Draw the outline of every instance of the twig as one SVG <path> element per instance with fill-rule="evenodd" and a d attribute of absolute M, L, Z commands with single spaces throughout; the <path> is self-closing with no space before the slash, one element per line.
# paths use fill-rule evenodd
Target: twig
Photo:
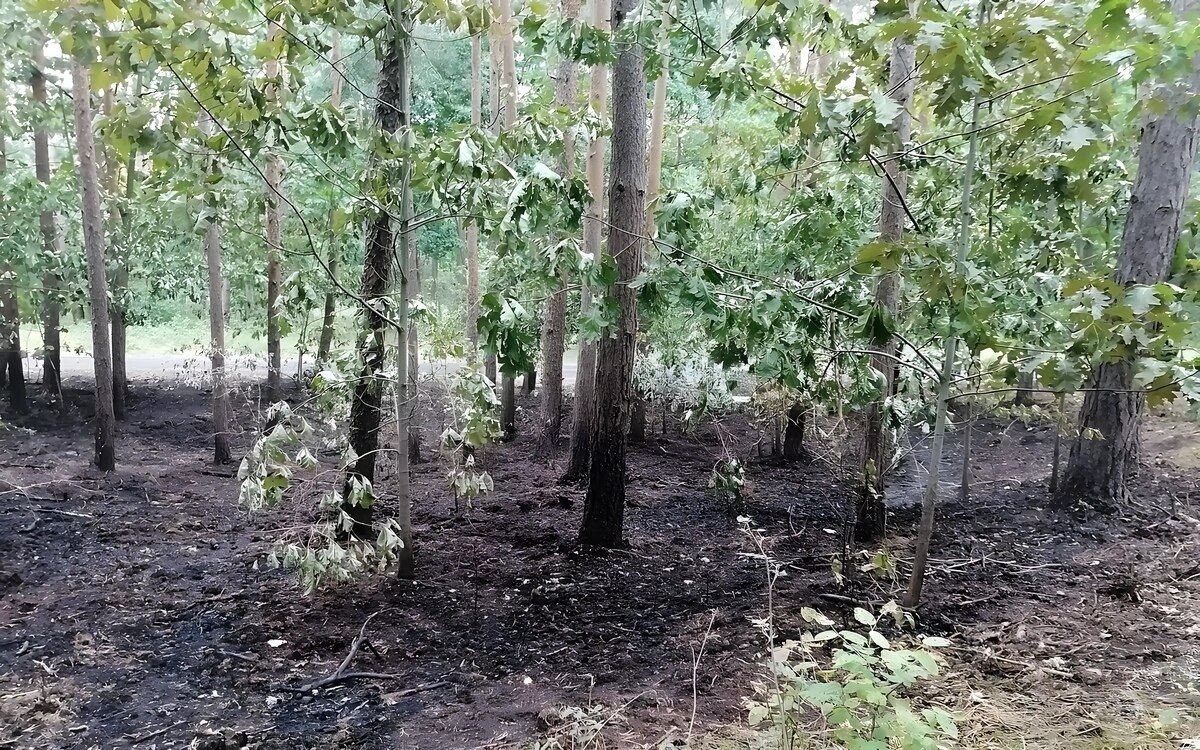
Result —
<path fill-rule="evenodd" d="M 91 514 L 39 507 L 30 507 L 34 512 L 54 514 L 72 517 L 92 519 L 95 517 Z"/>
<path fill-rule="evenodd" d="M 173 729 L 185 724 L 187 722 L 182 720 L 131 740 L 131 745 L 137 745 L 158 737 L 165 734 Z"/>
<path fill-rule="evenodd" d="M 692 736 L 697 713 L 698 701 L 698 689 L 697 685 L 699 665 L 703 655 L 707 641 L 711 633 L 717 611 L 715 608 L 711 613 L 709 622 L 698 650 L 693 652 L 692 689 L 693 704 L 686 737 L 684 744 L 688 745 Z"/>

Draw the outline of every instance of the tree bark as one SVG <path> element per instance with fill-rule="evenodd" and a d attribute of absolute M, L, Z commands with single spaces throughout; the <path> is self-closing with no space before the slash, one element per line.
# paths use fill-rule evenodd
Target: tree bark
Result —
<path fill-rule="evenodd" d="M 567 479 L 576 480 L 588 475 L 591 450 L 592 421 L 595 409 L 594 388 L 596 376 L 597 342 L 580 340 L 574 394 L 572 429 L 569 460 L 565 473 Z M 584 254 L 599 263 L 603 232 L 604 166 L 607 137 L 598 134 L 588 145 L 586 175 L 591 199 L 584 216 Z M 591 68 L 590 101 L 592 109 L 600 116 L 608 115 L 608 70 L 606 64 L 597 64 Z M 606 33 L 610 28 L 610 0 L 594 0 L 591 19 L 594 26 Z M 586 282 L 581 290 L 581 314 L 587 314 L 593 306 L 593 291 Z"/>
<path fill-rule="evenodd" d="M 1051 472 L 1049 488 L 1051 495 L 1057 494 L 1059 487 L 1061 441 L 1065 420 L 1065 392 L 1060 392 L 1057 397 L 1058 416 L 1056 423 L 1056 430 L 1053 443 Z"/>
<path fill-rule="evenodd" d="M 281 245 L 281 215 L 280 211 L 282 174 L 282 161 L 276 150 L 280 145 L 276 143 L 268 156 L 265 170 L 266 184 L 266 209 L 265 224 L 267 247 L 266 279 L 267 283 L 267 398 L 274 399 L 281 397 L 281 330 L 279 316 L 279 298 L 282 281 L 282 271 L 280 259 Z M 265 91 L 268 99 L 274 101 L 278 96 L 278 80 L 280 76 L 279 59 L 270 59 L 265 64 L 264 74 L 266 79 Z M 275 41 L 282 32 L 275 22 L 269 22 L 268 41 Z"/>
<path fill-rule="evenodd" d="M 363 328 L 359 341 L 362 363 L 351 406 L 349 441 L 355 461 L 348 467 L 343 496 L 343 509 L 354 521 L 350 534 L 359 540 L 372 541 L 373 506 L 361 507 L 350 502 L 352 480 L 374 484 L 382 419 L 382 396 L 384 384 L 386 320 L 377 307 L 389 294 L 396 236 L 388 213 L 380 210 L 368 220 L 361 288 L 362 307 L 360 312 Z M 377 96 L 376 120 L 380 133 L 389 134 L 407 126 L 409 116 L 408 97 L 409 22 L 406 10 L 402 11 L 384 47 Z M 403 545 L 398 563 L 398 575 L 412 577 L 413 563 L 409 469 L 407 451 L 396 452 L 397 472 L 392 488 L 397 497 L 397 520 Z M 402 332 L 407 326 L 408 316 L 405 276 L 408 253 L 401 253 L 401 280 L 402 284 L 397 313 Z M 409 229 L 403 207 L 410 185 L 411 163 L 403 165 L 399 201 L 402 217 L 399 233 L 402 238 Z M 407 404 L 407 357 L 399 356 L 398 387 L 400 404 Z M 399 341 L 402 352 L 407 336 L 401 335 Z M 401 408 L 398 413 L 403 421 L 408 409 Z"/>
<path fill-rule="evenodd" d="M 113 260 L 113 266 L 110 313 L 113 384 L 113 406 L 115 419 L 122 422 L 126 417 L 126 395 L 128 391 L 126 365 L 126 329 L 124 315 L 124 305 L 128 283 L 128 265 L 121 245 L 127 241 L 128 231 L 121 232 L 126 226 L 117 196 L 119 180 L 119 171 L 115 153 L 110 149 L 102 146 L 105 188 L 109 196 L 109 220 L 115 235 L 110 243 L 109 253 Z M 115 95 L 115 85 L 106 89 L 103 98 L 103 113 L 105 117 L 111 116 Z M 127 184 L 127 197 L 133 186 L 133 176 L 132 167 L 136 159 L 136 151 L 131 150 L 130 171 Z"/>
<path fill-rule="evenodd" d="M 797 401 L 790 407 L 786 417 L 783 441 L 782 455 L 785 461 L 795 461 L 801 458 L 803 454 L 803 444 L 805 429 L 806 405 L 801 401 Z"/>
<path fill-rule="evenodd" d="M 1122 286 L 1157 284 L 1166 278 L 1181 228 L 1197 144 L 1197 120 L 1189 99 L 1200 91 L 1200 55 L 1190 76 L 1165 94 L 1160 114 L 1150 116 L 1144 123 L 1138 155 L 1139 162 L 1128 211 L 1114 280 Z M 1062 500 L 1080 499 L 1115 505 L 1129 501 L 1128 478 L 1137 471 L 1140 424 L 1145 395 L 1135 388 L 1133 362 L 1139 353 L 1130 346 L 1114 360 L 1100 362 L 1090 376 L 1078 420 L 1079 432 L 1073 440 L 1057 497 Z M 1172 7 L 1178 17 L 1192 16 L 1200 4 L 1195 0 L 1175 0 Z"/>
<path fill-rule="evenodd" d="M 229 402 L 225 366 L 225 314 L 222 295 L 223 281 L 220 223 L 214 215 L 206 224 L 204 244 L 208 281 L 210 332 L 210 363 L 212 382 L 212 425 L 214 440 L 214 464 L 221 465 L 230 463 L 232 459 L 229 438 Z M 201 132 L 207 137 L 211 132 L 212 119 L 204 110 L 201 121 Z M 216 154 L 210 152 L 209 157 L 214 162 L 208 169 L 215 170 Z"/>
<path fill-rule="evenodd" d="M 563 359 L 565 348 L 566 306 L 566 290 L 567 278 L 564 271 L 559 277 L 557 289 L 551 294 L 546 303 L 541 334 L 541 343 L 543 363 L 541 417 L 539 437 L 539 452 L 546 456 L 558 451 L 562 423 L 563 393 Z M 571 57 L 565 54 L 559 62 L 555 83 L 555 103 L 558 108 L 575 109 L 577 94 L 577 66 Z M 573 177 L 575 167 L 575 142 L 573 129 L 564 131 L 563 153 L 560 163 L 560 171 L 564 178 Z M 562 0 L 562 13 L 565 22 L 573 24 L 580 14 L 581 0 Z"/>
<path fill-rule="evenodd" d="M 331 204 L 329 216 L 329 244 L 330 254 L 328 262 L 330 278 L 330 287 L 325 296 L 321 329 L 316 360 L 318 367 L 328 362 L 333 342 L 336 322 L 336 284 L 340 254 L 340 243 L 334 228 L 334 209 Z M 344 81 L 340 35 L 338 31 L 333 30 L 329 57 L 332 63 L 330 102 L 335 109 L 341 109 Z"/>
<path fill-rule="evenodd" d="M 1035 402 L 1034 389 L 1036 385 L 1034 373 L 1018 372 L 1017 387 L 1014 398 L 1014 404 L 1018 406 L 1032 406 Z"/>
<path fill-rule="evenodd" d="M 618 281 L 612 292 L 619 308 L 618 329 L 600 340 L 598 347 L 592 451 L 580 542 L 608 547 L 622 546 L 625 497 L 626 443 L 638 324 L 636 291 L 630 286 L 641 269 L 643 233 L 646 219 L 646 112 L 643 52 L 637 44 L 621 43 L 613 73 L 614 96 L 612 174 L 609 195 L 610 228 L 607 251 L 618 267 Z M 616 0 L 612 15 L 612 29 L 618 29 L 623 21 L 636 10 L 640 0 Z"/>
<path fill-rule="evenodd" d="M 496 31 L 495 41 L 498 46 L 498 59 L 500 66 L 498 80 L 499 84 L 498 99 L 501 109 L 500 121 L 503 133 L 514 127 L 516 120 L 516 88 L 515 57 L 511 0 L 494 0 L 493 7 L 498 9 L 498 23 L 495 27 Z M 504 439 L 512 439 L 516 434 L 515 374 L 503 367 L 500 373 L 501 383 L 501 409 L 500 424 Z"/>
<path fill-rule="evenodd" d="M 59 295 L 60 280 L 56 272 L 49 272 L 43 278 L 44 298 L 42 312 L 43 336 L 43 385 L 47 394 L 61 408 L 63 404 L 61 380 L 61 301 Z M 34 99 L 43 111 L 48 103 L 45 74 L 44 39 L 39 38 L 33 43 L 30 88 Z M 38 118 L 35 125 L 34 136 L 35 166 L 37 179 L 45 185 L 49 185 L 51 180 L 49 142 L 47 129 L 42 119 Z M 40 227 L 43 240 L 43 250 L 47 256 L 61 258 L 63 253 L 62 239 L 54 213 L 50 210 L 43 210 L 40 214 Z"/>
<path fill-rule="evenodd" d="M 406 411 L 403 422 L 409 462 L 421 462 L 421 433 L 416 418 L 419 399 L 418 387 L 419 365 L 419 343 L 417 326 L 408 320 L 411 299 L 421 293 L 421 277 L 415 231 L 411 227 L 412 218 L 414 214 L 410 175 L 407 175 L 402 186 L 404 204 L 402 216 L 401 252 L 406 256 L 401 286 L 404 309 L 403 327 L 407 329 L 406 344 L 401 347 L 401 352 L 407 354 L 408 362 L 404 373 L 407 385 L 404 401 Z M 402 101 L 410 101 L 411 81 L 406 78 Z M 406 62 L 405 73 L 410 76 L 410 66 Z M 407 118 L 408 107 L 402 117 Z M 406 118 L 403 127 L 407 127 L 408 123 Z"/>
<path fill-rule="evenodd" d="M 884 493 L 886 474 L 890 467 L 893 451 L 884 422 L 885 402 L 893 393 L 896 347 L 889 333 L 875 338 L 870 344 L 874 352 L 870 360 L 880 385 L 880 398 L 868 406 L 865 416 L 862 479 L 856 514 L 855 537 L 864 541 L 878 539 L 885 533 L 887 512 Z M 911 136 L 910 106 L 914 88 L 915 47 L 911 39 L 898 38 L 893 43 L 889 74 L 889 91 L 899 110 L 891 125 L 898 153 L 906 148 Z M 884 164 L 884 175 L 881 186 L 880 241 L 899 242 L 904 234 L 907 176 L 898 159 L 889 159 Z M 876 282 L 874 305 L 894 320 L 899 308 L 900 273 L 886 270 Z M 910 6 L 910 15 L 915 11 L 915 6 Z"/>
<path fill-rule="evenodd" d="M 77 57 L 71 60 L 73 108 L 81 194 L 84 236 L 88 276 L 95 384 L 95 463 L 103 471 L 115 470 L 115 445 L 109 303 L 106 273 L 103 218 L 92 119 L 90 75 L 87 66 Z"/>

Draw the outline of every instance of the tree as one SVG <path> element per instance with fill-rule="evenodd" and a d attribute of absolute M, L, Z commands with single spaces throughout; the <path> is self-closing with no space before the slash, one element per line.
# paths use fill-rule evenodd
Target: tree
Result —
<path fill-rule="evenodd" d="M 55 271 L 51 270 L 43 277 L 44 298 L 42 314 L 43 332 L 43 384 L 47 393 L 58 405 L 62 406 L 61 361 L 61 302 L 59 296 L 60 279 Z M 47 187 L 51 181 L 49 137 L 44 119 L 39 117 L 34 130 L 35 167 L 37 179 Z M 33 45 L 32 65 L 30 85 L 34 101 L 44 109 L 47 104 L 44 47 L 44 41 L 39 35 Z M 48 258 L 58 258 L 62 256 L 62 240 L 54 212 L 48 208 L 42 208 L 39 220 L 43 243 L 43 251 Z"/>
<path fill-rule="evenodd" d="M 645 77 L 642 48 L 636 43 L 621 41 L 613 74 L 613 142 L 609 206 L 610 228 L 607 251 L 619 270 L 615 287 L 611 292 L 619 308 L 616 330 L 605 332 L 598 345 L 595 390 L 595 420 L 591 441 L 591 457 L 580 542 L 613 548 L 622 544 L 625 497 L 626 444 L 638 324 L 637 293 L 632 284 L 641 270 L 646 204 L 646 126 Z M 625 19 L 637 9 L 640 0 L 617 0 L 613 7 L 612 28 L 616 33 Z"/>
<path fill-rule="evenodd" d="M 885 479 L 892 460 L 890 441 L 884 424 L 885 406 L 893 391 L 896 349 L 891 333 L 899 309 L 900 271 L 884 270 L 876 282 L 873 314 L 879 317 L 879 324 L 873 327 L 871 364 L 879 384 L 879 397 L 868 406 L 865 417 L 862 480 L 856 515 L 855 535 L 864 541 L 880 538 L 886 529 Z M 890 126 L 897 155 L 907 148 L 911 137 L 910 105 L 913 97 L 915 74 L 915 47 L 911 39 L 900 37 L 893 41 L 888 86 L 896 111 Z M 899 159 L 888 159 L 882 167 L 879 242 L 896 243 L 903 238 L 907 196 L 907 175 Z M 789 412 L 788 429 L 793 429 L 793 418 Z M 908 12 L 915 16 L 915 1 Z M 787 442 L 785 438 L 785 459 L 787 455 Z"/>
<path fill-rule="evenodd" d="M 542 384 L 542 412 L 539 438 L 540 450 L 547 454 L 556 451 L 559 445 L 562 421 L 563 379 L 563 357 L 565 345 L 567 275 L 565 271 L 559 274 L 556 288 L 547 299 L 541 335 L 543 365 Z M 555 106 L 566 109 L 573 109 L 576 103 L 577 89 L 576 62 L 564 54 L 559 63 L 555 79 Z M 564 178 L 573 176 L 575 165 L 575 144 L 573 131 L 569 130 L 565 133 L 560 171 Z M 573 24 L 579 16 L 581 0 L 562 0 L 563 22 Z"/>
<path fill-rule="evenodd" d="M 474 362 L 478 356 L 478 320 L 480 309 L 479 253 L 478 249 L 479 227 L 475 221 L 468 219 L 466 223 L 466 263 L 467 269 L 466 292 L 466 336 L 468 344 L 468 360 Z M 471 38 L 470 111 L 471 126 L 478 128 L 481 123 L 482 107 L 482 35 L 476 32 Z"/>
<path fill-rule="evenodd" d="M 580 339 L 574 393 L 572 429 L 569 458 L 565 473 L 567 479 L 580 479 L 588 473 L 590 460 L 596 371 L 597 343 L 590 340 Z M 590 201 L 584 216 L 584 255 L 595 262 L 600 261 L 603 230 L 604 166 L 607 137 L 597 133 L 588 144 L 586 172 Z M 608 68 L 604 63 L 592 65 L 589 97 L 592 110 L 601 118 L 608 113 Z M 612 0 L 594 0 L 592 7 L 592 24 L 598 29 L 606 32 L 611 28 L 609 13 Z M 581 314 L 587 315 L 594 305 L 593 291 L 586 282 L 581 291 Z"/>
<path fill-rule="evenodd" d="M 210 197 L 209 213 L 205 229 L 204 246 L 208 277 L 208 289 L 210 336 L 210 363 L 212 383 L 212 427 L 214 438 L 214 463 L 221 465 L 231 462 L 231 453 L 229 439 L 229 402 L 225 368 L 225 315 L 222 291 L 223 287 L 222 258 L 219 215 L 218 208 Z M 202 113 L 201 133 L 207 137 L 211 131 L 211 117 L 206 111 Z M 213 162 L 208 171 L 215 171 L 216 153 L 209 155 Z"/>
<path fill-rule="evenodd" d="M 511 0 L 492 0 L 498 17 L 493 21 L 493 43 L 497 48 L 497 60 L 499 64 L 499 75 L 492 78 L 498 85 L 497 101 L 499 108 L 498 126 L 502 132 L 511 131 L 516 122 L 516 82 L 514 36 Z M 501 409 L 500 424 L 504 439 L 510 439 L 516 435 L 515 373 L 510 366 L 501 369 Z"/>
<path fill-rule="evenodd" d="M 361 541 L 370 541 L 372 532 L 375 472 L 379 451 L 387 324 L 384 312 L 391 287 L 396 238 L 389 209 L 378 208 L 368 218 L 360 295 L 362 328 L 358 344 L 361 356 L 359 375 L 354 384 L 350 416 L 349 443 L 352 452 L 342 493 L 343 509 L 354 523 L 348 535 Z M 380 141 L 393 141 L 408 119 L 407 84 L 410 42 L 405 11 L 399 11 L 390 18 L 382 54 L 375 116 Z M 397 496 L 397 520 L 402 530 L 398 574 L 411 577 L 413 568 L 407 450 L 397 451 L 397 473 L 393 489 Z M 412 166 L 407 161 L 401 168 L 401 195 L 396 196 L 389 190 L 389 206 L 404 208 Z M 398 378 L 399 401 L 404 405 L 407 398 L 407 373 L 400 372 Z M 401 289 L 398 312 L 401 330 L 407 323 L 407 302 Z M 399 233 L 402 238 L 409 229 L 405 221 Z M 399 360 L 402 367 L 408 362 L 402 355 Z"/>
<path fill-rule="evenodd" d="M 282 271 L 280 257 L 282 250 L 281 238 L 282 160 L 278 152 L 279 143 L 268 154 L 265 171 L 266 191 L 266 209 L 265 220 L 267 251 L 266 278 L 267 284 L 267 388 L 268 398 L 274 399 L 280 396 L 282 362 L 281 351 L 280 296 L 282 281 Z M 277 101 L 279 94 L 280 65 L 278 56 L 273 56 L 265 62 L 264 71 L 266 96 L 269 101 Z M 275 20 L 268 23 L 268 45 L 281 43 L 281 28 Z"/>
<path fill-rule="evenodd" d="M 1144 123 L 1138 151 L 1138 165 L 1113 280 L 1126 291 L 1138 285 L 1153 285 L 1166 279 L 1180 232 L 1197 144 L 1197 119 L 1191 101 L 1200 90 L 1200 56 L 1185 79 L 1154 95 L 1146 104 L 1150 114 Z M 1146 393 L 1134 384 L 1134 362 L 1138 354 L 1136 343 L 1119 347 L 1091 372 L 1077 424 L 1080 429 L 1072 444 L 1058 493 L 1059 498 L 1094 500 L 1112 505 L 1129 501 L 1128 478 L 1137 471 L 1141 417 Z M 1191 20 L 1199 4 L 1194 0 L 1176 0 L 1171 7 L 1177 16 Z"/>
<path fill-rule="evenodd" d="M 128 266 L 120 245 L 128 239 L 127 223 L 123 218 L 118 194 L 119 188 L 119 166 L 114 149 L 107 147 L 103 149 L 104 155 L 104 180 L 109 199 L 109 217 L 113 237 L 108 255 L 113 256 L 112 299 L 110 306 L 114 415 L 117 420 L 124 420 L 126 416 L 126 397 L 128 390 L 126 363 L 127 338 L 125 320 L 125 298 L 128 292 Z M 103 114 L 106 119 L 111 119 L 116 92 L 115 85 L 105 89 L 103 100 Z M 136 149 L 131 149 L 128 167 L 126 200 L 132 197 L 136 159 Z M 125 214 L 132 210 L 132 206 L 126 206 Z"/>
<path fill-rule="evenodd" d="M 103 471 L 115 470 L 115 446 L 109 304 L 106 272 L 104 230 L 92 119 L 90 75 L 87 65 L 77 51 L 71 62 L 73 109 L 82 206 L 90 306 L 95 384 L 95 463 Z M 76 38 L 75 46 L 82 46 L 82 40 Z"/>
<path fill-rule="evenodd" d="M 5 262 L 0 267 L 0 379 L 7 388 L 11 408 L 14 412 L 23 413 L 27 411 L 25 385 L 20 347 L 19 318 L 15 270 L 11 262 Z M 0 180 L 7 169 L 6 143 L 4 133 L 0 130 Z M 0 60 L 0 112 L 6 107 L 7 90 L 5 84 L 3 60 Z"/>

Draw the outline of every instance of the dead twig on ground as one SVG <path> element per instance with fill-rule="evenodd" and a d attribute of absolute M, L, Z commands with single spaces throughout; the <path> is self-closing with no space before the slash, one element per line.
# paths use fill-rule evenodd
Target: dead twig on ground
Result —
<path fill-rule="evenodd" d="M 156 738 L 188 722 L 181 720 L 152 732 L 133 738 L 126 734 L 126 739 L 131 739 L 131 745 L 135 746 Z"/>
<path fill-rule="evenodd" d="M 708 640 L 711 634 L 717 610 L 713 609 L 710 615 L 710 619 L 698 650 L 693 650 L 692 679 L 692 709 L 685 741 L 685 745 L 690 743 L 696 719 L 698 704 L 698 669 Z"/>

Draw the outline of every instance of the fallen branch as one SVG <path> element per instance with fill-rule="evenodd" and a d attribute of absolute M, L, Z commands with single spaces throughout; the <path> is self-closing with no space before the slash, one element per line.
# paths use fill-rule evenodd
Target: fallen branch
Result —
<path fill-rule="evenodd" d="M 380 610 L 368 616 L 361 626 L 358 634 L 352 642 L 347 654 L 334 672 L 328 676 L 311 681 L 298 687 L 284 686 L 284 690 L 292 693 L 307 694 L 319 689 L 333 686 L 347 681 L 363 679 L 376 680 L 401 680 L 404 676 L 388 673 L 366 672 L 351 672 L 347 671 L 361 648 L 365 645 L 378 656 L 378 652 L 366 641 L 366 629 L 370 622 L 379 614 L 386 610 Z M 393 694 L 393 697 L 403 697 L 450 685 L 449 681 L 443 680 L 406 689 Z"/>
<path fill-rule="evenodd" d="M 177 721 L 177 722 L 141 736 L 131 739 L 131 745 L 137 745 L 158 737 L 186 723 L 186 721 Z M 128 734 L 126 737 L 129 738 Z"/>

